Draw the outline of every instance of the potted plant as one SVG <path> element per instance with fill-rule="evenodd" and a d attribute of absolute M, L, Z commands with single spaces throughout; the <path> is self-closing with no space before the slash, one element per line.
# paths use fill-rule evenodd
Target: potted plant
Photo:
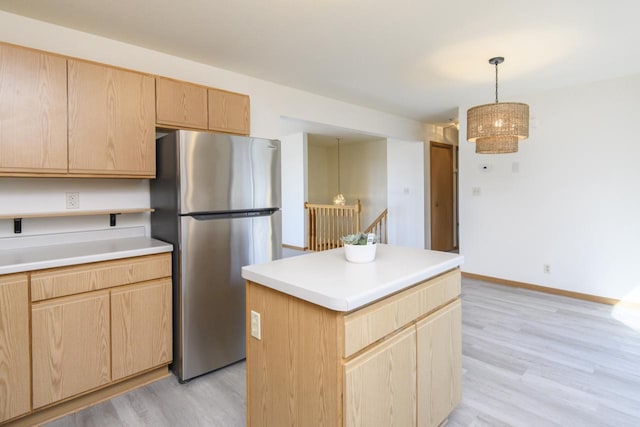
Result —
<path fill-rule="evenodd" d="M 344 247 L 346 260 L 353 263 L 365 263 L 372 262 L 375 258 L 376 254 L 377 240 L 375 234 L 371 233 L 367 234 L 361 232 L 352 234 L 341 237 Z"/>

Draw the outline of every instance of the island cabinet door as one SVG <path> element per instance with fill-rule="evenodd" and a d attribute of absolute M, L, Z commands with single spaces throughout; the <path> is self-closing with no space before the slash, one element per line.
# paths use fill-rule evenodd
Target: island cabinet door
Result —
<path fill-rule="evenodd" d="M 412 326 L 344 364 L 344 426 L 416 426 L 416 328 Z"/>
<path fill-rule="evenodd" d="M 441 424 L 460 401 L 461 397 L 461 304 L 459 298 L 452 303 L 417 323 L 417 352 L 418 426 L 425 427 L 435 427 Z"/>
<path fill-rule="evenodd" d="M 35 409 L 89 390 L 110 382 L 110 334 L 109 291 L 105 290 L 44 301 L 32 304 L 33 409 Z"/>
<path fill-rule="evenodd" d="M 30 397 L 31 385 L 29 359 L 29 313 L 27 275 L 24 273 L 0 276 L 0 424 L 4 421 L 26 413 L 30 411 Z"/>
<path fill-rule="evenodd" d="M 112 326 L 112 380 L 117 380 L 134 374 L 170 362 L 172 353 L 172 331 L 171 278 L 164 279 L 143 284 L 127 286 L 111 292 Z"/>

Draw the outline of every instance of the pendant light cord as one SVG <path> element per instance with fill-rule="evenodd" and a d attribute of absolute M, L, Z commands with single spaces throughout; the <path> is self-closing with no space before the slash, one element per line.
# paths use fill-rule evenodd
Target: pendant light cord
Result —
<path fill-rule="evenodd" d="M 496 60 L 495 65 L 495 103 L 498 104 L 498 63 Z"/>
<path fill-rule="evenodd" d="M 338 160 L 338 193 L 340 193 L 340 140 L 341 139 L 337 138 Z"/>

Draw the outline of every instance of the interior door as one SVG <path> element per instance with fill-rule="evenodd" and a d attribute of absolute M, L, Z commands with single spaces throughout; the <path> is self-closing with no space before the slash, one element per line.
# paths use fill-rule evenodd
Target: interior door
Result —
<path fill-rule="evenodd" d="M 431 202 L 430 206 L 431 218 L 431 250 L 449 251 L 454 249 L 454 196 L 453 149 L 452 145 L 431 142 L 430 151 L 430 198 Z"/>

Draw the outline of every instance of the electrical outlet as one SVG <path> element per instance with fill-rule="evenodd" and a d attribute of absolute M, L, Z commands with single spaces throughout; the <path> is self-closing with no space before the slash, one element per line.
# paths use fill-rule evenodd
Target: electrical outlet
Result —
<path fill-rule="evenodd" d="M 481 194 L 481 188 L 479 187 L 473 187 L 472 190 L 472 195 L 475 196 L 480 196 Z"/>
<path fill-rule="evenodd" d="M 259 340 L 261 340 L 261 314 L 252 310 L 251 313 L 251 336 Z"/>
<path fill-rule="evenodd" d="M 544 264 L 543 267 L 543 272 L 546 274 L 550 274 L 550 265 L 548 264 Z"/>
<path fill-rule="evenodd" d="M 67 192 L 65 193 L 66 201 L 66 209 L 79 209 L 80 205 L 79 198 L 79 192 Z"/>

